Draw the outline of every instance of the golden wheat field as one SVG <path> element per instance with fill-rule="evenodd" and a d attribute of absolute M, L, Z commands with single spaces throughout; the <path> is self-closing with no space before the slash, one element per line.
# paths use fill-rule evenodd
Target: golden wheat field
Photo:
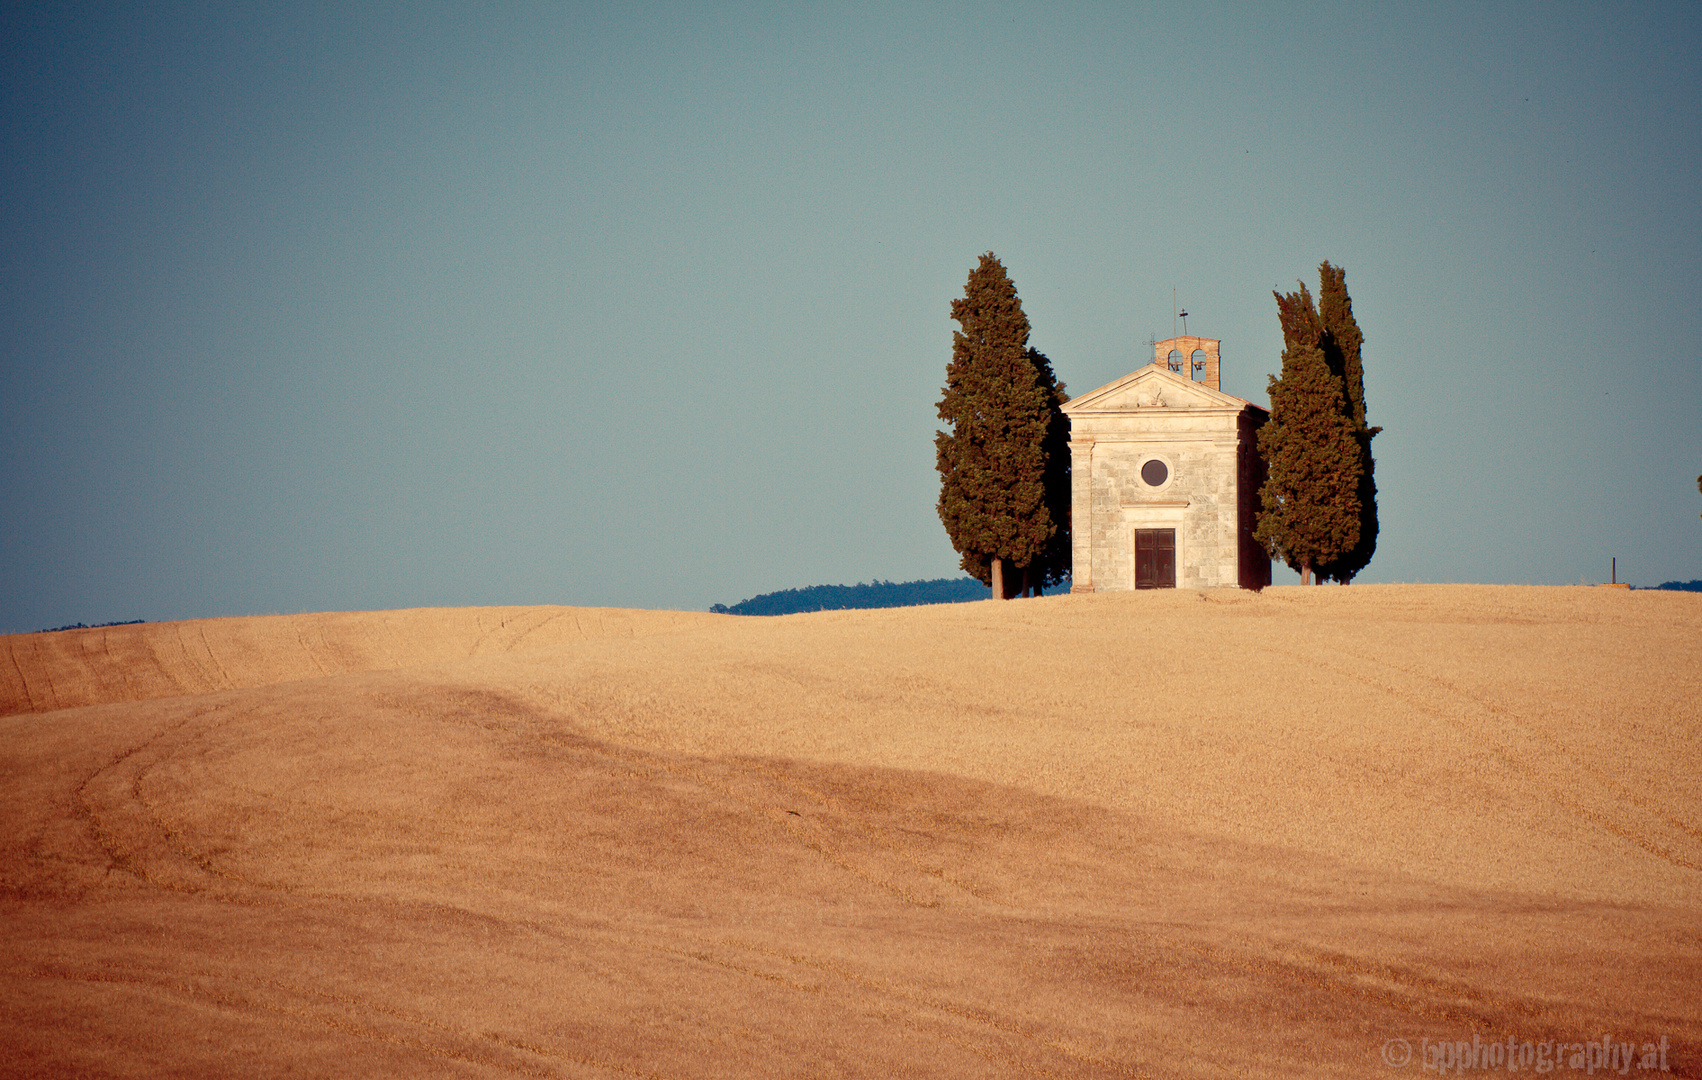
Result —
<path fill-rule="evenodd" d="M 766 618 L 544 607 L 237 618 L 0 637 L 0 1075 L 36 1077 L 1362 1077 L 1552 1069 L 1551 1075 L 1702 1075 L 1702 596 L 1595 588 L 1362 586 L 1102 595 Z"/>

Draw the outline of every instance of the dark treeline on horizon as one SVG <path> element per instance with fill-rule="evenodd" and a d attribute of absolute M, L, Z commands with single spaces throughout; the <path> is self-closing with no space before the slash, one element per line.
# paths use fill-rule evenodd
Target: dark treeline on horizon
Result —
<path fill-rule="evenodd" d="M 759 595 L 730 606 L 717 604 L 710 607 L 710 612 L 740 615 L 767 616 L 828 610 L 869 609 L 965 602 L 988 599 L 992 595 L 989 587 L 969 577 L 926 580 L 898 583 L 876 581 L 851 585 L 822 585 L 784 590 Z"/>
<path fill-rule="evenodd" d="M 147 620 L 137 619 L 132 620 L 114 621 L 94 624 L 76 623 L 34 631 L 38 633 L 51 633 L 69 630 L 101 628 L 143 624 Z"/>

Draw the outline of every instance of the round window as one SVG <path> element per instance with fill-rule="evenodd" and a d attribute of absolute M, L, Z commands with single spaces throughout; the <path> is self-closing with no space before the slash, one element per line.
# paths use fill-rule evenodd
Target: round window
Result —
<path fill-rule="evenodd" d="M 1165 463 L 1157 459 L 1153 459 L 1146 462 L 1141 468 L 1141 477 L 1148 486 L 1157 487 L 1161 486 L 1169 479 L 1169 472 Z"/>

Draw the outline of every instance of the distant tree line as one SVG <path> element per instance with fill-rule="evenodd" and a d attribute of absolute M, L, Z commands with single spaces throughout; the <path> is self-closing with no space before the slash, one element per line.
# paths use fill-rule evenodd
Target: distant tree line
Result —
<path fill-rule="evenodd" d="M 829 610 L 890 608 L 986 600 L 989 596 L 989 588 L 970 578 L 943 578 L 899 583 L 878 580 L 854 585 L 823 585 L 785 590 L 759 595 L 732 605 L 715 604 L 709 610 L 714 613 L 741 615 L 766 616 Z"/>
<path fill-rule="evenodd" d="M 93 624 L 76 623 L 58 627 L 35 631 L 39 633 L 45 633 L 79 629 L 101 628 L 119 626 L 143 624 L 146 620 L 138 619 L 123 621 L 116 621 Z"/>
<path fill-rule="evenodd" d="M 1669 581 L 1657 586 L 1641 587 L 1645 589 L 1681 591 L 1697 592 L 1702 593 L 1702 579 L 1686 581 Z"/>

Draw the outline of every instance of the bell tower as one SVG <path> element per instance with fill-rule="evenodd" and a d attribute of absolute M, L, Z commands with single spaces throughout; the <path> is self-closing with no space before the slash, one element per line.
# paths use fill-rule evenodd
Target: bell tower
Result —
<path fill-rule="evenodd" d="M 1164 367 L 1185 379 L 1202 384 L 1214 390 L 1220 390 L 1220 340 L 1191 336 L 1181 336 L 1155 342 L 1152 364 Z"/>

